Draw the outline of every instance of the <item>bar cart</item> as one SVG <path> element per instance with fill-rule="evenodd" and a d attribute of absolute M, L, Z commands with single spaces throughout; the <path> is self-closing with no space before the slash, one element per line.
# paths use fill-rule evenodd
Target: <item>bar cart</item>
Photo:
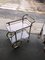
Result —
<path fill-rule="evenodd" d="M 8 32 L 6 35 L 9 39 L 11 42 L 11 46 L 14 48 L 20 47 L 22 44 L 23 40 L 27 38 L 27 42 L 29 42 L 31 29 L 32 25 L 35 21 L 32 17 L 29 17 L 28 14 L 24 14 L 26 15 L 23 15 L 22 19 L 14 20 L 16 21 L 7 22 L 6 25 Z M 31 18 L 32 20 L 29 19 Z"/>

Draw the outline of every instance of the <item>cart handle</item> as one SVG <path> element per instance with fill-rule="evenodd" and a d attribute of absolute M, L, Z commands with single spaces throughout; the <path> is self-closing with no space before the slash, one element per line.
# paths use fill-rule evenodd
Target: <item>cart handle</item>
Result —
<path fill-rule="evenodd" d="M 14 21 L 8 22 L 5 24 L 11 25 L 9 24 L 17 21 L 21 21 L 20 20 L 22 21 L 22 19 L 19 19 Z M 28 18 L 23 18 L 26 19 Z"/>
<path fill-rule="evenodd" d="M 28 19 L 23 17 L 28 16 L 28 14 L 24 14 L 26 15 L 23 15 L 22 19 L 14 20 L 16 21 L 14 21 L 9 22 L 5 23 L 10 25 L 10 23 L 11 23 L 22 20 L 26 19 Z"/>
<path fill-rule="evenodd" d="M 26 14 L 24 15 L 23 15 L 22 19 L 14 20 L 16 21 L 7 22 L 6 24 L 10 25 L 10 23 L 11 23 L 22 20 L 22 24 L 25 18 L 26 19 L 30 22 L 32 23 L 35 22 L 35 21 L 32 22 L 28 20 L 28 18 L 24 16 L 28 16 L 30 15 Z M 34 21 L 35 20 L 35 19 L 30 16 L 30 19 L 31 17 Z"/>
<path fill-rule="evenodd" d="M 10 25 L 10 23 L 11 23 L 22 20 L 23 19 L 20 19 L 13 21 L 5 23 Z"/>

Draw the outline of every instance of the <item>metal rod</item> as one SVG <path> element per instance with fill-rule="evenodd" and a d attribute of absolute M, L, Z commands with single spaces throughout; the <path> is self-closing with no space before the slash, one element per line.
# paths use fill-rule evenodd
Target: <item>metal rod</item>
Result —
<path fill-rule="evenodd" d="M 17 46 L 17 36 L 15 31 L 14 35 L 15 33 L 16 44 Z"/>

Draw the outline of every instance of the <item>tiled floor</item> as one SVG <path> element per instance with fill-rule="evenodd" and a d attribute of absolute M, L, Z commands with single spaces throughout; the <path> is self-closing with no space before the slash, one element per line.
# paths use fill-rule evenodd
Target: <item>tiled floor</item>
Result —
<path fill-rule="evenodd" d="M 31 34 L 30 42 L 28 43 L 25 42 L 23 46 L 23 47 L 15 49 L 14 49 L 10 46 L 10 42 L 7 38 L 6 35 L 7 31 L 0 30 L 0 60 L 45 60 L 45 54 L 43 50 L 43 45 L 40 39 L 37 39 L 37 36 L 33 35 L 33 37 Z"/>

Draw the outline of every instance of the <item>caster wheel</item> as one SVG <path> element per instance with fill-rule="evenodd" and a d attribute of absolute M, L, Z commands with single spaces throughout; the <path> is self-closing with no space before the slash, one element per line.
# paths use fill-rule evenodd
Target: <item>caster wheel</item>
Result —
<path fill-rule="evenodd" d="M 9 32 L 5 35 L 9 38 L 10 38 L 14 36 L 14 33 L 13 32 Z"/>
<path fill-rule="evenodd" d="M 15 42 L 12 46 L 13 48 L 17 48 L 21 46 L 22 42 L 23 41 L 19 41 Z"/>

